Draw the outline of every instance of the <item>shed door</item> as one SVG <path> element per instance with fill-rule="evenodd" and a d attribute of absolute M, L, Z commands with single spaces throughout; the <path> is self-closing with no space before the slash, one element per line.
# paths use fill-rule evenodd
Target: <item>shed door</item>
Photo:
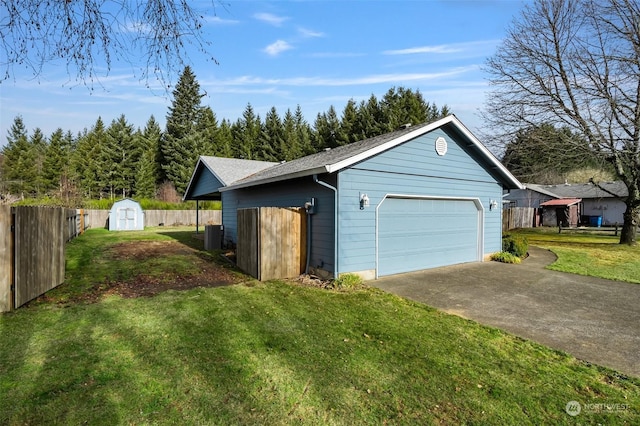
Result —
<path fill-rule="evenodd" d="M 482 234 L 482 212 L 473 200 L 445 199 L 386 198 L 378 209 L 378 276 L 407 272 L 460 263 L 482 260 L 481 238 Z"/>
<path fill-rule="evenodd" d="M 121 208 L 117 210 L 118 222 L 118 228 L 116 229 L 123 230 L 135 230 L 136 226 L 136 213 L 135 209 L 131 208 Z"/>

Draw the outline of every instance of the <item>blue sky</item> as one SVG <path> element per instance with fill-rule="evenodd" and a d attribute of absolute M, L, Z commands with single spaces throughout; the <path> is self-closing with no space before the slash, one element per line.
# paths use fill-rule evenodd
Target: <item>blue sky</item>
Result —
<path fill-rule="evenodd" d="M 249 102 L 263 119 L 269 109 L 274 106 L 282 117 L 287 109 L 295 110 L 299 104 L 307 121 L 312 125 L 317 114 L 334 105 L 339 115 L 349 99 L 366 100 L 373 94 L 380 98 L 391 86 L 420 90 L 426 100 L 440 106 L 446 105 L 475 133 L 482 127 L 477 109 L 482 108 L 487 88 L 486 75 L 481 69 L 487 57 L 491 56 L 505 35 L 507 27 L 524 5 L 521 0 L 467 1 L 458 0 L 390 1 L 377 0 L 324 1 L 265 1 L 229 0 L 227 8 L 216 7 L 216 16 L 208 16 L 205 31 L 212 44 L 210 49 L 219 64 L 204 60 L 193 51 L 190 64 L 205 95 L 202 102 L 211 107 L 219 120 L 226 118 L 235 122 Z M 75 133 L 93 125 L 99 115 L 108 124 L 122 114 L 136 127 L 143 127 L 152 114 L 163 127 L 172 96 L 158 85 L 150 88 L 136 76 L 131 65 L 115 62 L 107 75 L 103 75 L 92 91 L 68 76 L 65 66 L 58 63 L 47 64 L 38 79 L 16 67 L 11 78 L 0 83 L 0 144 L 5 144 L 7 132 L 17 115 L 21 115 L 29 133 L 37 126 L 48 136 L 58 127 Z"/>

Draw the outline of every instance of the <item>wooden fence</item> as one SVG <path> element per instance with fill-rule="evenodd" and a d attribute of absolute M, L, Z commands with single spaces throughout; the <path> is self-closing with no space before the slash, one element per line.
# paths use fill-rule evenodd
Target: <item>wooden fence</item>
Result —
<path fill-rule="evenodd" d="M 504 209 L 502 219 L 502 230 L 505 232 L 511 229 L 520 228 L 530 228 L 540 226 L 539 214 L 537 209 L 528 207 L 511 207 L 513 208 Z"/>
<path fill-rule="evenodd" d="M 45 207 L 18 207 L 0 206 L 0 272 L 0 312 L 10 311 L 19 307 L 62 283 L 65 275 L 65 243 L 83 232 L 86 227 L 84 212 L 72 209 Z"/>
<path fill-rule="evenodd" d="M 237 222 L 238 230 L 236 255 L 238 267 L 261 281 L 299 276 L 304 270 L 306 262 L 306 215 L 304 209 L 298 208 L 261 207 L 259 208 L 237 209 Z"/>
<path fill-rule="evenodd" d="M 145 220 L 145 226 L 155 227 L 161 224 L 165 226 L 188 225 L 196 225 L 196 210 L 144 210 Z M 86 209 L 84 211 L 86 215 L 87 226 L 90 228 L 108 228 L 109 210 Z M 221 210 L 199 210 L 198 215 L 198 221 L 200 225 L 205 225 L 210 224 L 217 225 L 221 224 Z"/>

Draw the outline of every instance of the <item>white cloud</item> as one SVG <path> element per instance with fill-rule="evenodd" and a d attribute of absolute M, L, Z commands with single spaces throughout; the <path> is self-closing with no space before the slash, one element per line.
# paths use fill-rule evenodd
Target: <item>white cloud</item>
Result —
<path fill-rule="evenodd" d="M 484 48 L 494 48 L 499 42 L 499 40 L 483 40 L 479 41 L 474 41 L 470 42 L 446 44 L 427 46 L 421 46 L 403 49 L 383 51 L 383 54 L 388 55 L 408 55 L 428 53 L 439 54 L 450 54 L 471 51 L 478 51 Z"/>
<path fill-rule="evenodd" d="M 205 19 L 206 22 L 219 25 L 234 25 L 239 23 L 240 21 L 236 20 L 226 19 L 224 19 L 218 16 L 206 16 Z"/>
<path fill-rule="evenodd" d="M 257 13 L 252 16 L 256 19 L 271 25 L 280 27 L 285 21 L 289 19 L 288 17 L 279 16 L 268 13 Z"/>
<path fill-rule="evenodd" d="M 302 27 L 298 27 L 298 31 L 303 37 L 308 38 L 313 38 L 324 37 L 325 34 L 321 32 L 313 31 L 313 30 Z"/>
<path fill-rule="evenodd" d="M 450 45 L 440 45 L 436 46 L 428 46 L 418 47 L 396 50 L 391 50 L 383 52 L 383 54 L 390 55 L 404 55 L 409 54 L 432 53 L 442 54 L 453 53 L 457 53 L 463 50 L 459 48 L 455 48 Z"/>
<path fill-rule="evenodd" d="M 345 58 L 362 57 L 367 55 L 363 53 L 347 52 L 315 52 L 317 53 L 312 53 L 305 56 L 316 58 Z"/>
<path fill-rule="evenodd" d="M 295 86 L 325 86 L 329 87 L 392 83 L 405 82 L 431 81 L 460 75 L 468 72 L 477 70 L 477 66 L 471 66 L 467 67 L 458 67 L 436 73 L 404 73 L 378 74 L 349 78 L 313 77 L 297 77 L 277 79 L 269 79 L 251 76 L 243 76 L 225 81 L 224 84 L 229 85 L 272 85 Z"/>
<path fill-rule="evenodd" d="M 276 56 L 285 51 L 293 48 L 293 46 L 287 42 L 283 40 L 277 40 L 277 41 L 267 46 L 264 50 L 264 52 L 271 56 Z"/>

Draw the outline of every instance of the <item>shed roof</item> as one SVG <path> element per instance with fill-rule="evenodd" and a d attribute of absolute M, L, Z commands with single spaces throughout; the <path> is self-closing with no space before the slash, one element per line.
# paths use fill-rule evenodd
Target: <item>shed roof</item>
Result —
<path fill-rule="evenodd" d="M 582 201 L 582 199 L 576 198 L 564 198 L 562 199 L 558 199 L 550 200 L 546 202 L 540 204 L 540 206 L 570 206 L 578 203 Z"/>
<path fill-rule="evenodd" d="M 628 192 L 626 185 L 621 181 L 615 181 L 613 182 L 598 182 L 597 186 L 595 183 L 571 184 L 544 185 L 530 184 L 525 184 L 525 188 L 556 198 L 579 198 L 586 199 L 613 198 L 627 198 Z"/>
<path fill-rule="evenodd" d="M 486 163 L 498 179 L 508 188 L 522 188 L 522 185 L 473 134 L 453 115 L 432 122 L 414 126 L 412 126 L 396 131 L 314 154 L 265 169 L 225 187 L 219 190 L 223 191 L 252 186 L 318 174 L 336 172 L 443 126 L 449 126 L 469 141 L 471 149 L 475 150 Z"/>

